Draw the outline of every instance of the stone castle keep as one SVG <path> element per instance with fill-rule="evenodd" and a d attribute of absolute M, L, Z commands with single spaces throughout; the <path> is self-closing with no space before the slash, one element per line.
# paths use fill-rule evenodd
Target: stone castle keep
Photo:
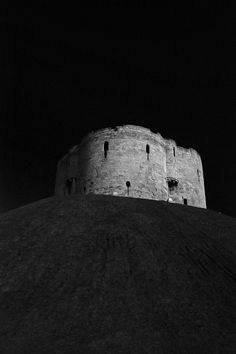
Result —
<path fill-rule="evenodd" d="M 175 141 L 165 139 L 158 133 L 153 133 L 149 129 L 132 125 L 127 125 L 114 128 L 107 128 L 92 132 L 85 137 L 78 146 L 73 147 L 59 162 L 57 168 L 55 194 L 59 196 L 65 196 L 73 194 L 85 193 L 104 194 L 108 195 L 170 201 L 176 203 L 206 208 L 206 204 L 202 164 L 200 156 L 194 149 L 187 149 L 177 146 Z"/>

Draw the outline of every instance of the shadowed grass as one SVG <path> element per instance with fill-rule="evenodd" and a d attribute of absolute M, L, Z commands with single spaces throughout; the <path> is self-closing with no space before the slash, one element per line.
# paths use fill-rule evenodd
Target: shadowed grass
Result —
<path fill-rule="evenodd" d="M 203 209 L 141 199 L 88 195 L 62 199 L 50 198 L 4 213 L 0 218 L 0 353 L 7 353 L 174 353 L 234 353 L 236 345 L 236 219 Z"/>

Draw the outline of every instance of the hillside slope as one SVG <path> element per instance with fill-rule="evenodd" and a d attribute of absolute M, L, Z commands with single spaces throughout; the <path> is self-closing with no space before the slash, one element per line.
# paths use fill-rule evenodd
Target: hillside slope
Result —
<path fill-rule="evenodd" d="M 41 353 L 143 353 L 236 353 L 236 219 L 214 212 L 196 208 L 141 199 L 89 195 L 72 197 L 66 199 L 48 198 L 1 215 L 0 220 L 0 353 Z"/>

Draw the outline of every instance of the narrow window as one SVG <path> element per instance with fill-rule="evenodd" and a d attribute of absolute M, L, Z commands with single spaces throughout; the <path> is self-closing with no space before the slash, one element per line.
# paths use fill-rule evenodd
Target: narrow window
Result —
<path fill-rule="evenodd" d="M 129 189 L 131 185 L 129 180 L 128 182 L 127 180 L 126 184 L 127 188 L 127 193 L 129 196 Z"/>
<path fill-rule="evenodd" d="M 70 178 L 66 180 L 66 191 L 67 195 L 70 195 L 72 192 L 72 180 L 73 182 L 72 178 Z"/>
<path fill-rule="evenodd" d="M 83 191 L 84 189 L 84 193 L 86 193 L 86 187 L 84 185 Z"/>
<path fill-rule="evenodd" d="M 188 205 L 188 202 L 186 198 L 184 198 L 183 201 L 184 201 L 184 205 Z"/>
<path fill-rule="evenodd" d="M 146 150 L 147 156 L 147 160 L 149 160 L 150 148 L 149 144 L 146 144 Z"/>
<path fill-rule="evenodd" d="M 173 147 L 173 155 L 176 156 L 175 147 Z"/>
<path fill-rule="evenodd" d="M 197 170 L 198 182 L 200 182 L 200 172 L 198 168 Z"/>
<path fill-rule="evenodd" d="M 109 145 L 108 141 L 105 141 L 104 144 L 104 157 L 107 158 L 107 153 L 109 149 Z"/>

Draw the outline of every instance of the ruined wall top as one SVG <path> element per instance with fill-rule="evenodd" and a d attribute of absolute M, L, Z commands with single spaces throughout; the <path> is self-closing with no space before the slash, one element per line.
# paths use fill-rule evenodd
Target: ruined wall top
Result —
<path fill-rule="evenodd" d="M 162 136 L 159 132 L 154 132 L 148 128 L 136 125 L 121 125 L 123 126 L 110 127 L 102 128 L 95 131 L 92 131 L 85 135 L 79 144 L 74 146 L 70 148 L 67 154 L 63 156 L 63 160 L 69 154 L 77 151 L 86 143 L 90 140 L 95 139 L 100 136 L 116 136 L 120 134 L 126 135 L 127 137 L 131 135 L 134 137 L 140 138 L 140 137 L 155 141 L 155 142 L 160 144 L 164 147 L 178 147 L 179 151 L 201 157 L 195 149 L 191 148 L 185 148 L 178 145 L 175 140 L 171 139 L 167 139 Z"/>

